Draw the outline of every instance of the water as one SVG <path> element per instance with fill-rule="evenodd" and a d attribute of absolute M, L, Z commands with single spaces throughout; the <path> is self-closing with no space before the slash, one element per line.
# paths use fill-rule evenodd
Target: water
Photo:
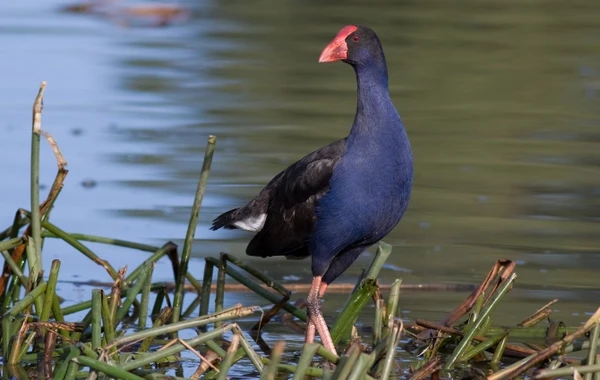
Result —
<path fill-rule="evenodd" d="M 1 192 L 0 214 L 8 227 L 18 206 L 28 208 L 28 181 L 31 105 L 40 81 L 48 81 L 42 126 L 56 137 L 71 169 L 51 219 L 67 231 L 91 233 L 160 245 L 168 240 L 182 242 L 208 133 L 218 135 L 217 149 L 194 246 L 194 256 L 198 258 L 228 251 L 262 267 L 278 280 L 307 283 L 311 275 L 309 262 L 251 260 L 243 256 L 248 233 L 207 230 L 212 218 L 252 197 L 275 174 L 308 152 L 348 134 L 355 108 L 355 83 L 351 68 L 343 64 L 317 64 L 317 58 L 325 44 L 347 23 L 361 23 L 374 27 L 383 42 L 390 72 L 390 90 L 411 138 L 415 162 L 415 182 L 410 207 L 398 228 L 385 241 L 394 245 L 394 253 L 381 278 L 385 283 L 402 276 L 404 283 L 472 283 L 479 282 L 497 258 L 517 260 L 518 287 L 505 302 L 498 321 L 512 323 L 549 300 L 558 297 L 557 318 L 576 324 L 597 307 L 600 292 L 597 284 L 600 207 L 600 93 L 600 5 L 590 0 L 568 5 L 558 1 L 420 2 L 377 1 L 377 6 L 350 0 L 343 5 L 308 1 L 251 2 L 180 1 L 192 11 L 189 21 L 165 28 L 126 27 L 99 17 L 58 12 L 63 2 L 44 0 L 33 2 L 5 2 L 0 5 L 0 38 L 2 42 L 0 108 L 5 182 Z M 439 318 L 465 296 L 440 292 L 403 294 L 402 307 L 407 318 Z M 108 280 L 106 273 L 57 241 L 47 241 L 45 261 L 60 258 L 63 262 L 61 279 Z M 92 245 L 96 252 L 116 266 L 136 267 L 146 254 Z M 56 171 L 50 150 L 44 146 L 41 181 L 47 190 Z M 89 289 L 63 283 L 60 290 L 70 303 L 89 298 Z M 338 281 L 352 282 L 373 256 L 365 255 Z M 162 262 L 155 273 L 158 279 L 170 280 L 170 265 Z M 343 302 L 343 296 L 332 296 L 325 305 L 329 315 Z M 203 259 L 191 262 L 191 269 L 201 277 Z M 232 295 L 228 302 L 236 302 L 248 295 Z"/>

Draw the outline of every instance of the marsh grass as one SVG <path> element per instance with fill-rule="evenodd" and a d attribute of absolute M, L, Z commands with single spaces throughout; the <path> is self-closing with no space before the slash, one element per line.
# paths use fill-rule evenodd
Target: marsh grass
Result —
<path fill-rule="evenodd" d="M 498 380 L 526 375 L 538 379 L 583 375 L 584 380 L 599 380 L 600 363 L 597 353 L 599 333 L 600 309 L 579 328 L 568 328 L 552 321 L 548 327 L 540 327 L 552 313 L 551 304 L 544 306 L 514 327 L 495 327 L 492 317 L 517 278 L 513 261 L 498 261 L 471 295 L 441 322 L 419 320 L 405 326 L 398 314 L 402 284 L 399 279 L 386 288 L 389 294 L 384 299 L 377 277 L 392 248 L 381 241 L 372 263 L 355 285 L 331 329 L 334 342 L 344 349 L 338 357 L 317 343 L 305 344 L 299 357 L 291 359 L 282 340 L 271 347 L 262 339 L 261 332 L 271 323 L 287 323 L 301 329 L 307 313 L 298 305 L 290 301 L 292 292 L 269 276 L 229 254 L 206 258 L 202 281 L 198 281 L 188 270 L 194 236 L 216 142 L 214 135 L 209 137 L 181 256 L 175 243 L 169 242 L 160 247 L 86 234 L 69 233 L 50 222 L 50 212 L 68 173 L 66 163 L 55 141 L 41 126 L 43 95 L 46 84 L 42 83 L 33 108 L 31 156 L 31 210 L 18 210 L 10 226 L 0 233 L 0 251 L 5 261 L 0 284 L 0 306 L 2 310 L 2 377 L 29 378 L 29 371 L 37 371 L 38 375 L 59 380 L 82 378 L 95 379 L 102 376 L 124 379 L 174 379 L 157 371 L 160 367 L 177 366 L 184 350 L 197 359 L 197 368 L 190 378 L 225 379 L 239 361 L 246 359 L 244 371 L 259 379 L 291 378 L 297 380 L 306 378 L 341 379 L 439 378 L 441 372 L 452 376 L 470 366 L 469 376 Z M 46 277 L 42 264 L 43 241 L 47 238 L 59 239 L 104 269 L 112 280 L 109 294 L 99 288 L 91 289 L 89 300 L 63 307 L 55 286 L 60 275 L 60 260 L 54 260 Z M 132 270 L 116 269 L 86 246 L 87 241 L 150 252 L 149 258 Z M 39 149 L 42 136 L 52 147 L 58 167 L 56 178 L 45 201 L 39 202 Z M 268 309 L 239 304 L 225 309 L 226 277 L 236 281 L 240 287 L 255 293 L 273 305 Z M 367 305 L 374 305 L 373 333 L 368 339 L 359 335 L 354 323 Z M 152 280 L 154 264 L 165 257 L 172 263 L 174 286 Z M 397 357 L 402 336 L 406 352 L 413 353 L 412 364 L 402 364 Z M 235 320 L 256 319 L 249 331 L 244 331 Z M 524 344 L 524 340 L 536 336 L 546 343 L 535 346 Z M 479 372 L 470 364 L 486 363 L 487 372 Z M 577 351 L 588 351 L 583 360 L 568 355 Z M 192 338 L 182 339 L 179 333 L 184 330 L 193 331 Z M 183 310 L 186 295 L 194 297 Z M 256 350 L 250 339 L 254 339 L 261 351 Z M 210 296 L 215 295 L 211 314 Z M 282 314 L 281 321 L 273 322 L 275 317 Z M 76 314 L 84 317 L 69 321 Z"/>

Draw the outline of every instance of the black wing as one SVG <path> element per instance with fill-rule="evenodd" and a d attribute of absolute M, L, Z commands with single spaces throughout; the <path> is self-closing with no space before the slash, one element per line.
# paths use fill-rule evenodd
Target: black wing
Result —
<path fill-rule="evenodd" d="M 329 189 L 329 183 L 333 170 L 341 158 L 346 148 L 346 138 L 332 143 L 313 152 L 293 164 L 273 178 L 257 196 L 245 206 L 237 209 L 231 210 L 215 219 L 212 229 L 224 228 L 236 228 L 235 223 L 250 218 L 256 218 L 265 213 L 266 219 L 262 227 L 248 245 L 246 253 L 251 256 L 260 256 L 265 257 L 283 255 L 292 258 L 303 258 L 308 256 L 306 241 L 316 220 L 315 209 L 318 202 Z"/>

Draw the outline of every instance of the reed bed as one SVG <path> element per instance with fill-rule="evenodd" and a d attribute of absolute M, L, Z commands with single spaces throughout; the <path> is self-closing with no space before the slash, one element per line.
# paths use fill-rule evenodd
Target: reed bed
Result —
<path fill-rule="evenodd" d="M 205 268 L 201 281 L 188 271 L 194 236 L 216 142 L 214 135 L 209 138 L 181 254 L 176 244 L 169 242 L 160 247 L 104 237 L 67 232 L 50 222 L 50 214 L 67 174 L 66 163 L 54 139 L 41 128 L 42 100 L 46 84 L 42 83 L 33 108 L 31 159 L 31 210 L 18 209 L 9 227 L 0 232 L 0 251 L 5 261 L 0 282 L 0 304 L 2 315 L 2 377 L 29 378 L 32 371 L 45 378 L 64 379 L 88 378 L 151 379 L 183 378 L 183 372 L 176 370 L 176 376 L 165 376 L 163 368 L 177 367 L 183 351 L 196 358 L 197 367 L 190 379 L 226 379 L 238 362 L 244 360 L 244 371 L 249 378 L 272 379 L 278 378 L 369 379 L 409 378 L 419 379 L 461 375 L 496 380 L 527 376 L 536 379 L 571 377 L 600 380 L 600 360 L 597 352 L 600 316 L 600 308 L 580 326 L 572 329 L 547 319 L 552 312 L 551 304 L 546 305 L 514 327 L 495 327 L 492 316 L 516 281 L 515 264 L 510 261 L 498 261 L 471 295 L 441 322 L 419 320 L 404 324 L 398 314 L 402 284 L 400 278 L 385 288 L 376 279 L 391 250 L 391 246 L 381 242 L 370 266 L 358 280 L 331 329 L 334 342 L 344 350 L 338 357 L 317 343 L 305 344 L 299 354 L 290 359 L 283 341 L 270 345 L 261 338 L 261 331 L 270 323 L 289 323 L 301 328 L 307 316 L 300 304 L 291 301 L 291 291 L 267 275 L 227 253 L 205 259 Z M 96 286 L 86 301 L 64 307 L 56 290 L 61 263 L 55 259 L 46 275 L 42 257 L 44 240 L 49 238 L 61 240 L 103 268 L 111 280 L 109 293 L 106 286 Z M 86 246 L 87 241 L 149 252 L 148 258 L 132 270 L 116 269 Z M 39 150 L 42 137 L 51 145 L 58 167 L 56 178 L 45 201 L 39 202 Z M 267 309 L 240 304 L 225 308 L 224 299 L 228 288 L 227 278 L 235 280 L 238 286 L 257 294 L 273 305 Z M 173 285 L 152 281 L 155 262 L 165 258 L 172 263 Z M 354 325 L 366 305 L 375 305 L 370 337 L 361 336 Z M 245 332 L 238 323 L 240 319 L 253 320 L 255 324 Z M 526 343 L 530 337 L 538 337 L 539 344 Z M 400 351 L 414 360 L 399 360 Z"/>

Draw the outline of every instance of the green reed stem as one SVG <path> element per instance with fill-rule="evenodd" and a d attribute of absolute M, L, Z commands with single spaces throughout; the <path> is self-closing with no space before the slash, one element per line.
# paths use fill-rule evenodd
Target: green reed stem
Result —
<path fill-rule="evenodd" d="M 264 289 L 260 284 L 245 276 L 231 266 L 226 266 L 225 273 L 240 283 L 272 303 L 276 304 L 280 302 L 280 297 Z M 306 313 L 287 301 L 282 308 L 301 320 L 306 322 Z M 210 257 L 205 260 L 212 265 L 218 267 L 220 266 L 220 261 L 214 258 Z M 218 290 L 218 283 L 217 288 Z"/>
<path fill-rule="evenodd" d="M 225 280 L 226 276 L 226 272 L 228 268 L 227 261 L 224 255 L 221 254 L 217 265 L 218 269 L 217 280 L 217 284 L 215 298 L 215 312 L 218 312 L 223 309 L 224 297 Z M 218 321 L 214 326 L 215 328 L 221 325 Z"/>
<path fill-rule="evenodd" d="M 597 346 L 599 338 L 600 332 L 600 324 L 596 324 L 590 333 L 590 337 L 589 341 L 590 343 L 590 347 L 588 352 L 587 361 L 588 366 L 593 365 L 596 361 Z M 592 380 L 594 374 L 591 372 L 589 372 L 584 375 L 584 380 Z"/>
<path fill-rule="evenodd" d="M 310 366 L 303 369 L 305 376 L 308 376 L 321 379 L 324 379 L 324 373 L 323 369 Z M 279 364 L 278 367 L 279 370 L 295 374 L 298 370 L 299 372 L 299 366 L 292 365 L 286 364 Z"/>
<path fill-rule="evenodd" d="M 79 312 L 91 308 L 91 300 L 90 300 L 79 303 L 65 307 L 62 311 L 63 315 L 68 315 Z M 152 284 L 151 291 L 158 291 L 164 288 L 164 284 L 160 283 Z M 123 292 L 124 296 L 128 296 L 129 292 L 133 290 L 128 289 Z M 112 298 L 112 294 L 107 297 Z"/>
<path fill-rule="evenodd" d="M 485 292 L 482 292 L 477 299 L 472 311 L 471 314 L 469 323 L 471 323 L 475 322 L 478 318 L 480 313 L 483 306 L 484 301 L 486 297 L 486 296 Z"/>
<path fill-rule="evenodd" d="M 73 359 L 72 360 L 83 365 L 104 373 L 109 376 L 114 377 L 119 379 L 130 380 L 143 380 L 143 378 L 136 375 L 130 373 L 120 368 L 98 360 L 95 360 L 86 356 L 80 356 Z"/>
<path fill-rule="evenodd" d="M 354 292 L 339 315 L 331 330 L 331 335 L 334 344 L 337 344 L 343 337 L 348 335 L 358 316 L 367 303 L 374 295 L 378 288 L 376 280 L 369 278 L 365 278 L 361 283 L 357 291 Z"/>
<path fill-rule="evenodd" d="M 21 364 L 39 364 L 40 360 L 40 351 L 33 351 L 29 353 L 25 353 L 21 359 Z M 69 351 L 69 347 L 56 347 L 52 354 L 52 358 L 59 359 L 66 357 Z"/>
<path fill-rule="evenodd" d="M 546 337 L 548 331 L 548 327 L 530 327 L 526 328 L 520 327 L 515 326 L 510 329 L 511 340 L 542 339 Z M 556 333 L 556 336 L 561 336 L 571 334 L 578 329 L 575 327 L 563 326 L 559 326 Z M 493 326 L 488 329 L 486 336 L 494 336 L 505 332 L 505 327 L 495 327 Z"/>
<path fill-rule="evenodd" d="M 13 343 L 11 345 L 10 350 L 10 354 L 8 357 L 8 363 L 9 365 L 13 365 L 17 364 L 19 355 L 20 354 L 24 338 L 24 335 L 22 335 L 20 330 L 17 334 L 15 334 Z"/>
<path fill-rule="evenodd" d="M 244 336 L 242 331 L 237 324 L 233 324 L 232 331 L 238 333 L 240 337 L 240 343 L 246 354 L 257 370 L 258 372 L 262 373 L 263 369 L 263 366 L 261 358 L 252 347 L 248 340 Z"/>
<path fill-rule="evenodd" d="M 156 294 L 154 304 L 151 313 L 151 319 L 155 319 L 158 314 L 160 313 L 165 297 L 167 291 L 165 286 L 163 286 L 163 287 L 157 290 L 156 289 Z"/>
<path fill-rule="evenodd" d="M 502 379 L 509 378 L 504 376 L 506 374 L 511 374 L 516 370 L 526 363 L 532 363 L 539 354 L 539 352 L 536 352 L 524 358 L 505 367 L 500 371 L 494 373 L 490 376 L 494 379 Z"/>
<path fill-rule="evenodd" d="M 375 346 L 381 341 L 383 326 L 384 301 L 381 297 L 380 298 L 376 300 L 375 309 L 375 317 L 373 331 L 373 346 Z"/>
<path fill-rule="evenodd" d="M 29 267 L 30 276 L 29 277 L 32 283 L 37 283 L 37 279 L 41 272 L 41 266 L 38 260 L 36 247 L 33 238 L 28 238 L 26 242 L 26 257 L 27 263 Z M 42 311 L 38 308 L 37 312 Z M 27 282 L 25 285 L 27 286 Z"/>
<path fill-rule="evenodd" d="M 150 353 L 140 357 L 133 361 L 124 363 L 119 366 L 124 370 L 129 371 L 163 359 L 169 356 L 175 355 L 187 348 L 179 342 L 168 347 L 156 352 Z M 213 330 L 206 333 L 200 334 L 192 339 L 186 340 L 187 344 L 193 347 L 203 343 L 208 340 L 212 340 L 220 336 L 224 333 L 232 329 L 236 324 L 229 324 Z M 150 329 L 143 331 L 146 332 L 150 330 Z"/>
<path fill-rule="evenodd" d="M 22 215 L 21 210 L 17 210 L 14 217 L 12 226 L 7 229 L 0 234 L 0 242 L 7 238 L 13 239 L 18 237 L 20 229 L 29 222 L 29 219 Z"/>
<path fill-rule="evenodd" d="M 23 359 L 25 355 L 34 342 L 37 336 L 37 332 L 33 330 L 27 337 L 24 341 L 20 350 L 17 356 L 14 360 L 14 364 L 16 364 L 20 363 Z M 16 347 L 13 347 L 13 353 Z"/>
<path fill-rule="evenodd" d="M 123 303 L 123 282 L 116 280 L 111 288 L 111 292 L 108 296 L 108 303 L 109 307 L 110 317 L 115 327 L 119 324 L 119 320 L 117 320 L 117 313 L 120 306 L 124 306 Z M 126 311 L 129 309 L 127 307 Z"/>
<path fill-rule="evenodd" d="M 77 346 L 85 356 L 89 357 L 93 359 L 99 359 L 99 355 L 92 347 L 90 343 L 78 343 Z"/>
<path fill-rule="evenodd" d="M 182 314 L 183 319 L 188 318 L 190 317 L 196 308 L 200 305 L 201 301 L 201 296 L 199 295 L 197 296 L 196 296 L 192 302 L 186 309 Z"/>
<path fill-rule="evenodd" d="M 143 286 L 141 298 L 140 312 L 138 320 L 138 328 L 141 330 L 145 329 L 147 324 L 149 305 L 150 296 L 150 292 L 152 285 L 152 279 L 154 264 L 150 264 L 148 275 L 146 276 L 146 280 Z"/>
<path fill-rule="evenodd" d="M 504 335 L 504 337 L 499 341 L 497 345 L 490 363 L 491 366 L 497 366 L 499 365 L 504 354 L 505 348 L 508 341 L 508 335 Z"/>
<path fill-rule="evenodd" d="M 4 314 L 3 318 L 6 319 L 7 317 L 13 319 L 20 313 L 30 306 L 46 291 L 47 287 L 47 282 L 42 282 L 19 301 L 14 304 L 12 308 L 11 308 Z"/>
<path fill-rule="evenodd" d="M 261 380 L 275 380 L 275 376 L 277 375 L 278 369 L 277 367 L 281 360 L 281 357 L 285 347 L 285 341 L 278 341 L 275 345 L 270 356 L 270 360 L 266 367 L 263 371 L 261 376 Z"/>
<path fill-rule="evenodd" d="M 101 299 L 101 315 L 105 338 L 108 345 L 115 340 L 115 329 L 116 325 L 112 318 L 108 302 L 108 298 L 101 289 L 100 291 Z"/>
<path fill-rule="evenodd" d="M 184 329 L 190 328 L 194 328 L 220 320 L 220 321 L 240 318 L 251 314 L 259 310 L 257 307 L 242 307 L 238 305 L 231 308 L 225 309 L 218 313 L 186 320 L 158 327 L 155 327 L 123 336 L 113 341 L 109 345 L 109 347 L 117 346 L 136 341 L 145 339 L 149 337 L 155 337 L 159 335 L 167 334 Z"/>
<path fill-rule="evenodd" d="M 242 349 L 238 349 L 233 357 L 232 364 L 232 365 L 236 363 L 245 357 L 246 357 L 246 352 Z M 202 378 L 204 380 L 212 380 L 216 379 L 219 375 L 221 371 L 218 372 L 213 369 L 205 374 Z M 223 355 L 219 355 L 224 358 L 226 356 L 226 352 L 224 351 Z"/>
<path fill-rule="evenodd" d="M 23 290 L 27 291 L 27 284 L 22 284 L 22 287 L 17 277 L 13 277 L 10 285 L 12 286 L 11 292 L 8 295 L 8 302 L 4 308 L 4 313 L 8 308 L 11 302 L 13 304 L 17 302 L 21 299 L 21 288 L 23 288 Z M 26 260 L 23 260 L 23 264 L 27 264 L 26 263 Z M 25 265 L 23 265 L 21 269 L 24 269 Z"/>
<path fill-rule="evenodd" d="M 40 317 L 40 321 L 44 322 L 48 321 L 51 313 L 52 305 L 56 292 L 56 286 L 60 269 L 60 262 L 58 259 L 54 259 L 52 262 L 46 290 L 45 291 L 45 295 Z"/>
<path fill-rule="evenodd" d="M 360 354 L 360 349 L 357 345 L 353 345 L 347 354 L 341 356 L 339 361 L 333 374 L 333 378 L 338 379 L 347 379 L 351 372 Z"/>
<path fill-rule="evenodd" d="M 101 259 L 87 247 L 67 233 L 53 224 L 46 220 L 42 221 L 42 226 L 53 234 L 60 238 L 83 254 L 97 264 L 105 268 L 105 269 L 113 280 L 117 280 L 117 273 L 110 263 L 106 261 Z"/>
<path fill-rule="evenodd" d="M 91 310 L 92 314 L 91 324 L 92 328 L 92 349 L 96 350 L 101 347 L 101 333 L 102 329 L 101 325 L 102 315 L 102 295 L 100 289 L 92 289 L 92 306 Z"/>
<path fill-rule="evenodd" d="M 445 365 L 445 369 L 451 369 L 459 358 L 463 355 L 463 353 L 471 343 L 479 328 L 490 314 L 493 309 L 497 306 L 499 302 L 510 289 L 517 276 L 514 272 L 499 288 L 497 292 L 482 311 L 478 319 L 474 321 L 469 331 L 464 336 L 453 352 L 452 355 Z"/>
<path fill-rule="evenodd" d="M 481 342 L 475 346 L 469 347 L 464 353 L 459 360 L 462 362 L 467 362 L 474 357 L 479 354 L 484 352 L 488 349 L 499 343 L 501 341 L 509 335 L 504 334 L 502 335 L 498 335 Z"/>
<path fill-rule="evenodd" d="M 385 338 L 380 341 L 376 346 L 374 346 L 370 355 L 373 359 L 373 363 L 378 362 L 378 364 L 371 373 L 375 378 L 380 378 L 385 362 L 385 360 L 380 360 L 385 358 L 389 344 L 389 340 L 393 331 L 393 327 L 386 336 L 385 334 Z"/>
<path fill-rule="evenodd" d="M 549 378 L 557 378 L 572 377 L 575 370 L 581 374 L 592 374 L 600 371 L 600 364 L 596 364 L 592 365 L 576 366 L 572 366 L 562 367 L 557 369 L 551 370 L 540 370 L 534 374 L 531 378 L 534 380 Z"/>
<path fill-rule="evenodd" d="M 31 218 L 31 236 L 33 240 L 33 246 L 35 249 L 35 264 L 31 268 L 35 276 L 39 275 L 42 269 L 41 242 L 41 223 L 39 192 L 39 175 L 40 153 L 40 139 L 42 130 L 41 123 L 42 118 L 43 98 L 44 91 L 47 83 L 44 80 L 41 84 L 33 105 L 32 120 L 31 162 L 30 163 L 30 196 Z"/>
<path fill-rule="evenodd" d="M 77 378 L 77 374 L 79 370 L 79 364 L 73 359 L 75 359 L 74 357 L 69 364 L 67 371 L 65 375 L 64 380 L 74 380 Z"/>
<path fill-rule="evenodd" d="M 377 278 L 381 269 L 385 263 L 392 251 L 392 246 L 382 241 L 380 241 L 373 261 L 366 274 L 366 278 L 370 278 L 375 279 Z"/>
<path fill-rule="evenodd" d="M 366 304 L 373 296 L 378 289 L 377 282 L 377 277 L 380 271 L 391 252 L 391 245 L 380 242 L 374 258 L 368 271 L 364 278 L 359 280 L 356 289 L 348 298 L 331 331 L 331 336 L 335 345 L 344 337 L 348 335 L 358 316 Z"/>
<path fill-rule="evenodd" d="M 398 309 L 400 294 L 401 285 L 402 281 L 401 279 L 396 279 L 390 288 L 390 292 L 388 300 L 386 318 L 387 322 L 386 324 L 389 329 L 393 327 L 395 319 L 398 314 Z"/>
<path fill-rule="evenodd" d="M 185 280 L 191 255 L 192 248 L 200 210 L 207 183 L 215 147 L 216 137 L 212 135 L 209 135 L 203 163 L 191 212 L 190 218 L 183 248 L 180 260 L 179 271 L 179 276 L 176 280 L 176 288 L 174 297 L 172 321 L 174 323 L 179 321 L 181 314 L 181 310 L 183 301 Z"/>
<path fill-rule="evenodd" d="M 61 309 L 62 314 L 64 315 L 68 315 L 80 312 L 91 308 L 92 304 L 90 299 L 89 301 L 86 301 L 75 304 Z"/>
<path fill-rule="evenodd" d="M 306 373 L 310 367 L 310 365 L 320 345 L 315 343 L 306 343 L 303 348 L 302 353 L 297 363 L 297 368 L 295 372 L 292 380 L 303 380 Z"/>
<path fill-rule="evenodd" d="M 6 364 L 3 368 L 3 378 L 6 379 L 17 380 L 26 379 L 30 379 L 31 375 L 28 373 L 27 369 L 20 365 L 10 365 Z"/>
<path fill-rule="evenodd" d="M 202 283 L 201 298 L 201 302 L 200 306 L 199 315 L 202 316 L 208 314 L 210 302 L 211 290 L 213 271 L 214 265 L 207 259 L 205 259 L 205 265 Z"/>
<path fill-rule="evenodd" d="M 189 380 L 188 378 L 175 376 L 171 375 L 166 375 L 162 373 L 151 372 L 149 371 L 137 370 L 136 373 L 143 375 L 145 380 Z M 205 376 L 201 376 L 203 380 L 207 380 L 209 379 Z M 180 366 L 179 368 L 177 368 L 179 371 Z"/>
<path fill-rule="evenodd" d="M 156 252 L 159 248 L 154 246 L 123 240 L 86 234 L 78 233 L 68 233 L 74 240 L 84 241 L 103 244 L 135 249 L 148 252 Z M 60 238 L 60 237 L 48 231 L 42 231 L 42 237 L 53 238 Z"/>
<path fill-rule="evenodd" d="M 81 326 L 84 331 L 90 326 L 92 317 L 92 311 L 91 308 L 81 321 Z M 80 332 L 76 331 L 71 334 L 71 341 L 79 341 L 81 337 L 83 334 L 83 332 Z"/>
<path fill-rule="evenodd" d="M 380 380 L 386 380 L 390 377 L 392 369 L 392 364 L 396 353 L 396 349 L 399 343 L 402 332 L 398 326 L 394 326 L 391 331 L 389 335 L 389 339 L 385 357 L 383 362 L 382 373 Z"/>
<path fill-rule="evenodd" d="M 216 380 L 225 380 L 230 377 L 227 376 L 235 358 L 239 344 L 240 338 L 239 334 L 234 334 L 231 340 L 231 343 L 221 364 L 219 367 L 219 373 Z"/>
<path fill-rule="evenodd" d="M 4 241 L 0 241 L 0 251 L 3 251 L 12 249 L 24 243 L 24 241 L 23 237 L 17 237 Z"/>
<path fill-rule="evenodd" d="M 81 353 L 79 349 L 73 346 L 70 346 L 70 349 L 66 359 L 56 366 L 54 373 L 54 380 L 62 380 L 64 379 L 72 359 L 80 355 Z"/>
<path fill-rule="evenodd" d="M 205 342 L 205 345 L 214 352 L 221 357 L 223 357 L 226 355 L 226 351 L 221 348 L 215 341 L 211 340 Z"/>
<path fill-rule="evenodd" d="M 17 276 L 22 285 L 26 285 L 28 281 L 26 276 L 23 273 L 20 268 L 15 262 L 7 251 L 3 250 L 0 250 L 0 254 L 2 255 L 5 260 L 5 261 L 11 269 L 13 273 L 13 274 Z"/>
<path fill-rule="evenodd" d="M 239 259 L 233 256 L 223 252 L 225 259 L 232 263 L 261 281 L 269 287 L 275 290 L 285 297 L 290 297 L 290 291 L 288 290 L 281 284 L 271 277 L 265 274 L 253 267 L 245 263 Z"/>
<path fill-rule="evenodd" d="M 139 266 L 134 270 L 125 278 L 124 283 L 130 285 L 137 277 L 141 272 L 144 266 L 156 262 L 161 258 L 168 252 L 174 248 L 174 243 L 170 242 L 166 242 L 161 248 L 152 247 L 154 253 L 148 258 Z"/>
<path fill-rule="evenodd" d="M 364 353 L 359 356 L 352 369 L 347 379 L 348 380 L 364 380 L 368 370 L 370 369 L 374 362 L 374 358 L 370 355 Z"/>
<path fill-rule="evenodd" d="M 186 274 L 186 278 L 198 293 L 200 293 L 202 289 L 202 284 L 188 271 Z"/>
<path fill-rule="evenodd" d="M 164 325 L 170 318 L 172 310 L 171 308 L 165 308 L 158 313 L 153 323 L 152 329 L 158 328 Z M 147 352 L 150 348 L 156 336 L 150 336 L 143 339 L 138 349 L 138 352 Z M 149 331 L 149 329 L 143 331 Z"/>
<path fill-rule="evenodd" d="M 486 335 L 488 330 L 491 326 L 492 324 L 492 320 L 490 316 L 488 315 L 482 323 L 475 333 L 475 336 L 484 336 Z M 502 335 L 504 334 L 500 334 L 498 335 Z"/>
<path fill-rule="evenodd" d="M 332 363 L 337 364 L 340 358 L 336 355 L 331 352 L 332 351 L 327 350 L 324 346 L 320 345 L 317 351 L 317 354 Z"/>
<path fill-rule="evenodd" d="M 137 296 L 141 291 L 150 275 L 152 269 L 153 263 L 147 263 L 143 264 L 143 268 L 141 273 L 132 287 L 127 293 L 127 296 L 121 308 L 118 309 L 114 325 L 115 327 L 121 321 L 133 303 Z"/>
<path fill-rule="evenodd" d="M 8 309 L 13 301 L 15 302 L 20 299 L 21 285 L 26 288 L 28 281 L 27 277 L 23 278 L 24 282 L 17 276 L 11 276 L 8 286 L 5 293 L 1 298 L 2 302 L 0 314 L 4 314 Z M 15 263 L 19 269 L 20 273 L 23 274 L 23 270 L 26 265 L 26 260 L 21 260 L 20 265 Z"/>
<path fill-rule="evenodd" d="M 22 215 L 21 210 L 17 210 L 17 211 L 13 220 L 13 224 L 0 233 L 0 241 L 2 241 L 8 237 L 12 239 L 13 238 L 17 238 L 20 229 L 29 223 L 30 219 Z"/>
<path fill-rule="evenodd" d="M 2 320 L 2 330 L 3 334 L 2 339 L 3 347 L 2 356 L 6 358 L 6 357 L 10 357 L 11 352 L 10 347 L 11 340 L 15 334 L 14 333 L 16 328 L 16 324 L 10 318 L 4 317 Z"/>

